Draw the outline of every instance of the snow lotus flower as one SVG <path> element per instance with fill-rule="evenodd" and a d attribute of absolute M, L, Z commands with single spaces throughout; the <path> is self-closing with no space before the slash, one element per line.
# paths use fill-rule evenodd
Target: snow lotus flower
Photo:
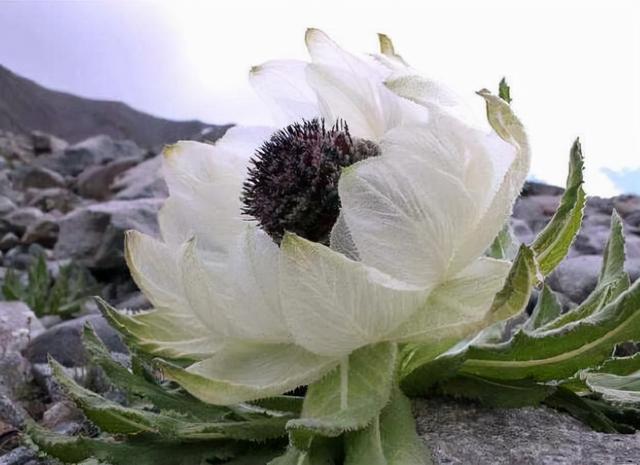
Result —
<path fill-rule="evenodd" d="M 428 342 L 467 335 L 487 322 L 487 312 L 509 269 L 509 262 L 485 257 L 484 253 L 506 221 L 528 170 L 528 146 L 521 126 L 506 103 L 484 91 L 492 130 L 471 127 L 441 102 L 441 89 L 414 75 L 382 36 L 382 54 L 370 62 L 346 53 L 321 32 L 313 30 L 306 35 L 312 62 L 271 62 L 252 70 L 251 80 L 284 115 L 285 123 L 299 122 L 284 129 L 235 127 L 213 145 L 183 141 L 164 150 L 163 169 L 170 194 L 159 214 L 161 240 L 131 230 L 126 236 L 126 258 L 133 277 L 153 305 L 153 310 L 133 315 L 106 310 L 130 341 L 146 352 L 183 363 L 160 362 L 166 375 L 200 399 L 217 404 L 229 404 L 277 395 L 314 381 L 344 362 L 355 350 L 382 342 Z M 309 239 L 315 227 L 326 227 L 327 234 Z M 311 226 L 305 223 L 312 213 L 322 211 Z M 318 118 L 337 123 L 328 128 Z"/>

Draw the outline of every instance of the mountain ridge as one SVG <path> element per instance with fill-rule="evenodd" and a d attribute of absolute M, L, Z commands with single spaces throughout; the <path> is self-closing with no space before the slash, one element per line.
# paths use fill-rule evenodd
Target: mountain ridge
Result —
<path fill-rule="evenodd" d="M 0 129 L 19 134 L 27 134 L 35 130 L 52 134 L 73 143 L 98 134 L 105 134 L 116 139 L 129 139 L 143 147 L 153 148 L 182 139 L 197 138 L 204 130 L 225 130 L 229 126 L 211 125 L 198 120 L 176 121 L 157 117 L 135 109 L 124 103 L 117 101 L 93 99 L 77 96 L 70 93 L 50 89 L 17 74 L 0 64 Z"/>

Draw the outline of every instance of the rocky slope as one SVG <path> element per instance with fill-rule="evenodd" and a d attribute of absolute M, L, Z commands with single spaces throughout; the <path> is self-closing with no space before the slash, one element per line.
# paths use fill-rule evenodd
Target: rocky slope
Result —
<path fill-rule="evenodd" d="M 157 154 L 131 141 L 100 135 L 73 143 L 41 132 L 18 135 L 0 131 L 0 284 L 10 268 L 23 276 L 39 254 L 44 254 L 48 268 L 54 276 L 66 262 L 72 261 L 86 267 L 97 285 L 95 291 L 120 308 L 144 308 L 149 305 L 130 279 L 123 260 L 123 233 L 130 228 L 157 235 L 156 213 L 168 191 L 159 174 L 160 160 Z M 27 416 L 35 417 L 50 428 L 71 433 L 85 431 L 88 425 L 78 411 L 66 401 L 51 381 L 46 359 L 49 353 L 64 365 L 82 373 L 84 383 L 100 390 L 100 378 L 82 370 L 86 362 L 80 336 L 83 325 L 89 321 L 113 352 L 124 358 L 127 350 L 90 301 L 86 301 L 74 318 L 64 321 L 55 314 L 38 318 L 30 308 L 19 302 L 0 302 L 0 456 L 0 465 L 37 464 L 31 451 L 18 445 L 17 435 Z M 595 463 L 632 463 L 633 457 L 640 457 L 638 436 L 604 436 L 589 431 L 569 417 L 545 409 L 488 410 L 469 405 L 429 400 L 415 403 L 420 432 L 433 444 L 436 463 L 482 464 L 509 463 L 527 464 L 544 463 L 580 464 Z M 589 198 L 583 228 L 567 259 L 549 279 L 551 287 L 561 294 L 565 308 L 570 308 L 583 299 L 595 284 L 608 231 L 611 212 L 615 207 L 623 218 L 627 243 L 627 267 L 632 279 L 640 278 L 640 196 L 624 195 L 609 199 Z M 558 204 L 562 188 L 529 182 L 514 209 L 512 227 L 519 240 L 527 242 L 548 222 Z"/>
<path fill-rule="evenodd" d="M 184 139 L 192 139 L 202 132 L 216 127 L 196 120 L 190 121 L 173 121 L 152 116 L 138 111 L 120 102 L 92 100 L 45 88 L 30 80 L 17 75 L 0 65 L 0 129 L 19 134 L 26 134 L 34 130 L 44 131 L 74 143 L 92 136 L 104 134 L 117 139 L 128 139 L 144 147 L 154 147 Z"/>

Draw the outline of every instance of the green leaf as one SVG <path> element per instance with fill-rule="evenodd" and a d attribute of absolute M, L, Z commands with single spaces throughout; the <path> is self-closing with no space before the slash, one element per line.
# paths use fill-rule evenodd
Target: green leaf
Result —
<path fill-rule="evenodd" d="M 611 221 L 610 234 L 603 255 L 603 262 L 598 282 L 598 286 L 603 286 L 614 282 L 619 279 L 621 275 L 625 275 L 624 267 L 625 259 L 625 240 L 622 221 L 617 211 L 614 209 L 612 213 Z"/>
<path fill-rule="evenodd" d="M 628 375 L 619 375 L 607 373 L 595 373 L 587 372 L 582 376 L 585 382 L 591 391 L 600 394 L 604 400 L 614 403 L 640 405 L 640 372 L 636 372 Z"/>
<path fill-rule="evenodd" d="M 554 292 L 545 284 L 544 285 L 539 295 L 538 300 L 530 317 L 525 323 L 523 327 L 525 331 L 533 331 L 543 326 L 556 318 L 561 314 L 562 308 Z"/>
<path fill-rule="evenodd" d="M 513 260 L 519 250 L 510 227 L 507 223 L 502 229 L 498 234 L 494 240 L 486 254 L 487 256 L 498 259 Z"/>
<path fill-rule="evenodd" d="M 490 312 L 492 323 L 506 319 L 522 311 L 526 306 L 529 301 L 532 289 L 536 281 L 536 277 L 535 264 L 532 250 L 522 243 L 514 261 L 501 291 L 497 293 L 492 305 Z"/>
<path fill-rule="evenodd" d="M 586 202 L 586 195 L 582 187 L 583 182 L 583 170 L 584 166 L 580 143 L 577 138 L 571 149 L 569 169 L 567 180 L 566 189 L 561 199 L 559 207 L 550 221 L 538 235 L 531 246 L 534 251 L 540 272 L 545 276 L 552 272 L 555 268 L 564 258 L 568 252 L 580 228 L 582 220 L 584 207 Z"/>
<path fill-rule="evenodd" d="M 596 366 L 610 357 L 616 344 L 635 339 L 640 331 L 640 280 L 626 292 L 599 312 L 584 319 L 561 328 L 536 332 L 532 335 L 522 331 L 517 332 L 509 342 L 492 346 L 471 346 L 468 350 L 467 358 L 461 368 L 461 372 L 497 379 L 524 379 L 529 377 L 538 381 L 562 380 L 585 368 Z"/>
<path fill-rule="evenodd" d="M 590 295 L 578 306 L 547 325 L 545 329 L 559 328 L 569 323 L 583 319 L 599 311 L 616 298 L 623 292 L 627 290 L 630 284 L 628 275 L 624 270 L 625 254 L 624 250 L 625 242 L 621 219 L 614 209 L 611 220 L 611 229 L 603 257 L 603 261 L 597 285 Z"/>
<path fill-rule="evenodd" d="M 169 441 L 185 441 L 223 439 L 233 439 L 251 441 L 258 441 L 285 436 L 285 424 L 291 416 L 271 417 L 263 417 L 257 416 L 253 419 L 237 421 L 230 420 L 212 421 L 189 420 L 178 412 L 162 412 L 158 413 L 122 406 L 88 390 L 79 385 L 64 373 L 64 369 L 55 360 L 50 360 L 54 378 L 67 394 L 89 419 L 104 431 L 115 434 L 133 434 L 146 433 L 162 437 Z"/>
<path fill-rule="evenodd" d="M 544 403 L 549 406 L 558 410 L 564 411 L 588 425 L 596 431 L 606 433 L 630 432 L 626 431 L 609 418 L 594 404 L 582 398 L 571 391 L 560 387 L 552 395 L 545 399 Z"/>
<path fill-rule="evenodd" d="M 84 329 L 83 336 L 85 347 L 92 363 L 102 368 L 110 382 L 117 387 L 127 393 L 130 402 L 134 403 L 138 402 L 151 403 L 159 410 L 179 412 L 190 417 L 209 421 L 222 418 L 229 413 L 229 409 L 205 403 L 182 391 L 174 389 L 170 391 L 165 387 L 146 379 L 140 375 L 136 375 L 113 359 L 107 349 L 91 327 L 87 325 Z"/>
<path fill-rule="evenodd" d="M 499 97 L 509 104 L 512 100 L 510 94 L 510 88 L 506 80 L 507 79 L 503 77 L 500 82 L 499 85 Z"/>
<path fill-rule="evenodd" d="M 439 384 L 438 392 L 459 399 L 467 399 L 474 400 L 490 407 L 509 408 L 538 405 L 557 390 L 554 386 L 537 383 L 528 379 L 518 380 L 499 380 L 484 378 L 472 375 L 458 375 Z"/>
<path fill-rule="evenodd" d="M 42 451 L 66 463 L 78 463 L 91 458 L 114 465 L 156 465 L 160 464 L 171 465 L 201 465 L 209 460 L 218 461 L 231 458 L 242 450 L 243 446 L 229 441 L 215 441 L 174 444 L 161 441 L 155 441 L 144 436 L 134 437 L 125 442 L 121 442 L 110 438 L 89 438 L 81 436 L 71 437 L 51 432 L 31 422 L 27 430 L 30 440 Z"/>
<path fill-rule="evenodd" d="M 397 345 L 390 343 L 381 343 L 376 345 L 364 347 L 352 353 L 340 366 L 318 381 L 309 385 L 303 406 L 301 418 L 290 421 L 287 426 L 293 444 L 300 450 L 308 450 L 314 435 L 334 437 L 348 431 L 359 429 L 367 425 L 379 413 L 389 400 L 397 356 Z"/>
<path fill-rule="evenodd" d="M 390 402 L 370 424 L 364 429 L 346 434 L 346 454 L 345 465 L 429 465 L 433 463 L 430 452 L 422 442 L 416 431 L 416 423 L 412 413 L 410 401 L 398 387 L 394 387 L 392 393 Z"/>

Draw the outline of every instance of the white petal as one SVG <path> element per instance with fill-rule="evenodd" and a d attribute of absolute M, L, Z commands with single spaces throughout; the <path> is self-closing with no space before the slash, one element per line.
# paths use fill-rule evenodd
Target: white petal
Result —
<path fill-rule="evenodd" d="M 424 302 L 429 290 L 406 284 L 361 263 L 353 261 L 326 247 L 289 234 L 283 240 L 281 246 L 281 299 L 284 313 L 296 343 L 314 353 L 330 356 L 345 355 L 362 346 L 385 340 L 390 333 L 411 316 Z"/>
<path fill-rule="evenodd" d="M 163 169 L 171 194 L 159 213 L 160 228 L 164 240 L 177 246 L 195 235 L 198 239 L 199 246 L 207 250 L 216 251 L 225 251 L 243 229 L 245 222 L 242 217 L 240 195 L 246 173 L 248 161 L 255 151 L 271 134 L 272 130 L 268 128 L 237 127 L 231 129 L 214 145 L 192 142 L 181 142 L 165 150 Z"/>
<path fill-rule="evenodd" d="M 161 308 L 129 315 L 118 311 L 103 301 L 98 301 L 105 315 L 124 337 L 128 344 L 136 347 L 146 353 L 172 359 L 184 359 L 199 360 L 210 356 L 221 348 L 223 342 L 220 338 L 213 334 L 196 318 L 184 312 L 177 312 L 169 308 Z"/>
<path fill-rule="evenodd" d="M 457 275 L 436 287 L 430 295 L 425 306 L 414 317 L 409 320 L 394 334 L 399 340 L 421 342 L 428 342 L 440 340 L 452 337 L 463 337 L 483 326 L 483 322 L 490 308 L 496 293 L 502 288 L 510 267 L 510 262 L 483 257 L 478 259 Z"/>
<path fill-rule="evenodd" d="M 171 307 L 177 310 L 181 307 L 186 307 L 182 286 L 178 276 L 178 269 L 175 250 L 164 243 L 137 231 L 130 230 L 125 233 L 125 257 L 133 279 L 155 307 Z"/>
<path fill-rule="evenodd" d="M 521 123 L 511 110 L 508 104 L 501 99 L 487 93 L 481 93 L 487 102 L 487 109 L 489 120 L 497 134 L 488 134 L 483 141 L 486 152 L 490 155 L 494 173 L 492 183 L 490 200 L 482 210 L 481 215 L 455 257 L 453 266 L 460 268 L 472 258 L 481 255 L 486 250 L 510 216 L 514 203 L 521 190 L 529 169 L 530 159 L 528 140 Z"/>
<path fill-rule="evenodd" d="M 277 120 L 284 126 L 303 119 L 309 120 L 319 116 L 317 101 L 315 94 L 306 82 L 306 67 L 309 63 L 293 60 L 275 60 L 252 68 L 250 74 L 250 82 L 259 95 L 269 103 L 272 108 L 277 109 Z"/>
<path fill-rule="evenodd" d="M 191 394 L 205 402 L 221 405 L 226 405 L 279 395 L 303 385 L 309 384 L 318 379 L 337 364 L 336 359 L 315 355 L 295 345 L 282 344 L 278 345 L 252 345 L 224 351 L 191 366 L 186 370 L 165 363 L 162 368 L 166 377 L 177 382 Z"/>
<path fill-rule="evenodd" d="M 432 286 L 441 280 L 448 271 L 449 263 L 462 236 L 466 234 L 475 217 L 474 202 L 463 183 L 458 177 L 437 168 L 438 164 L 448 163 L 443 157 L 439 158 L 428 151 L 412 157 L 394 156 L 383 148 L 383 156 L 366 160 L 344 170 L 339 182 L 339 191 L 342 204 L 342 213 L 351 233 L 361 259 L 365 263 L 406 282 L 424 286 Z"/>
<path fill-rule="evenodd" d="M 359 259 L 357 248 L 342 214 L 340 213 L 330 233 L 330 248 L 340 253 L 353 260 L 358 261 Z"/>
<path fill-rule="evenodd" d="M 228 255 L 222 256 L 207 254 L 200 252 L 193 241 L 184 246 L 181 265 L 182 275 L 187 299 L 205 324 L 213 330 L 222 333 L 228 340 L 240 339 L 258 342 L 288 342 L 291 338 L 281 311 L 277 270 L 279 253 L 278 247 L 266 234 L 254 227 L 247 225 Z"/>

